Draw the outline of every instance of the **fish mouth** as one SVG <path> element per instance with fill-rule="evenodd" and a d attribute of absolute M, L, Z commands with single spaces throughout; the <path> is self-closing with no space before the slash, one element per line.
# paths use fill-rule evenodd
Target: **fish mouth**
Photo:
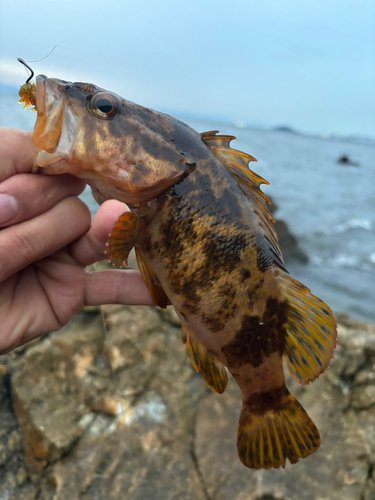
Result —
<path fill-rule="evenodd" d="M 71 157 L 73 142 L 75 123 L 71 109 L 66 105 L 63 87 L 69 82 L 53 78 L 47 78 L 40 74 L 36 79 L 37 118 L 34 129 L 33 136 L 33 144 L 40 150 L 37 155 L 35 160 L 36 166 L 45 168 L 54 165 L 62 160 L 69 160 Z M 60 173 L 64 170 L 55 171 L 54 169 L 53 173 Z"/>

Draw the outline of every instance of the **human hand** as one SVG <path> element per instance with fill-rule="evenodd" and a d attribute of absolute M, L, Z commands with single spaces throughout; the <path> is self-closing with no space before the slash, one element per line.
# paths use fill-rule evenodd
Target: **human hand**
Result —
<path fill-rule="evenodd" d="M 69 175 L 49 176 L 31 174 L 35 148 L 32 143 L 31 133 L 4 127 L 0 131 L 0 298 L 0 355 L 5 353 L 41 335 L 57 330 L 67 323 L 73 315 L 87 305 L 95 305 L 112 303 L 154 305 L 138 270 L 110 270 L 97 273 L 88 271 L 85 267 L 105 258 L 106 243 L 116 221 L 128 209 L 124 204 L 114 200 L 107 201 L 99 209 L 92 222 L 88 207 L 77 197 L 86 187 L 82 181 Z"/>

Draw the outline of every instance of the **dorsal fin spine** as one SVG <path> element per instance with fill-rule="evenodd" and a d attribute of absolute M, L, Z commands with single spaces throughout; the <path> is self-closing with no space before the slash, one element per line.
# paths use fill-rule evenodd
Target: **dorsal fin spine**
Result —
<path fill-rule="evenodd" d="M 260 176 L 247 167 L 242 166 L 237 163 L 229 161 L 227 161 L 227 164 L 237 169 L 239 169 L 244 172 L 245 175 L 250 178 L 250 179 L 255 186 L 258 187 L 262 184 L 269 185 L 269 182 L 264 179 Z"/>
<path fill-rule="evenodd" d="M 280 248 L 278 244 L 278 237 L 272 225 L 275 221 L 272 215 L 268 210 L 266 205 L 271 203 L 267 196 L 260 188 L 261 184 L 269 184 L 266 180 L 251 170 L 248 165 L 250 161 L 256 161 L 256 159 L 250 155 L 232 148 L 229 145 L 234 136 L 226 136 L 216 135 L 219 131 L 212 131 L 201 134 L 201 138 L 214 156 L 222 163 L 229 173 L 235 180 L 239 188 L 253 206 L 253 210 L 259 219 L 259 225 L 263 234 L 271 245 L 273 253 L 277 258 L 280 265 L 283 264 L 283 260 Z"/>

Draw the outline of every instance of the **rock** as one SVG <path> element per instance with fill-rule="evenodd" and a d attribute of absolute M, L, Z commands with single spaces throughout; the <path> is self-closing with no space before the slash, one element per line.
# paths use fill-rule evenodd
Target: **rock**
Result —
<path fill-rule="evenodd" d="M 108 306 L 104 308 L 107 328 L 103 326 L 100 308 L 91 308 L 76 316 L 68 326 L 40 341 L 20 357 L 9 376 L 12 389 L 7 391 L 8 411 L 14 406 L 10 421 L 21 437 L 10 435 L 10 426 L 6 426 L 4 405 L 0 411 L 0 421 L 8 440 L 0 450 L 4 455 L 3 461 L 9 466 L 12 457 L 16 462 L 6 477 L 6 482 L 0 482 L 0 499 L 4 494 L 20 498 L 31 488 L 35 497 L 37 489 L 41 488 L 38 499 L 83 499 L 100 498 L 106 499 L 135 498 L 175 499 L 180 498 L 205 500 L 198 472 L 190 451 L 195 414 L 201 397 L 208 391 L 193 371 L 184 351 L 175 313 L 169 310 L 159 313 L 156 308 Z M 29 472 L 25 483 L 25 465 Z M 20 460 L 24 468 L 16 467 Z M 22 434 L 26 443 L 22 447 Z"/>
<path fill-rule="evenodd" d="M 290 261 L 297 262 L 303 264 L 307 264 L 309 261 L 308 257 L 305 253 L 299 246 L 297 239 L 291 234 L 287 225 L 284 221 L 276 219 L 274 226 L 279 239 L 280 248 L 281 248 L 286 266 Z"/>
<path fill-rule="evenodd" d="M 274 201 L 273 198 L 271 198 L 268 194 L 267 198 L 268 197 L 271 203 L 270 204 L 268 207 L 268 211 L 269 210 L 271 214 L 275 214 L 275 213 L 279 207 L 278 206 Z"/>
<path fill-rule="evenodd" d="M 104 306 L 105 325 L 99 307 L 89 308 L 76 316 L 67 327 L 40 340 L 25 349 L 2 356 L 0 374 L 0 499 L 55 500 L 145 500 L 228 500 L 354 499 L 374 500 L 375 430 L 375 326 L 354 321 L 343 315 L 338 316 L 339 340 L 335 358 L 331 366 L 321 378 L 304 389 L 288 378 L 288 384 L 320 429 L 323 443 L 317 453 L 293 466 L 288 463 L 285 470 L 253 471 L 245 468 L 237 457 L 236 436 L 241 397 L 237 386 L 231 379 L 225 392 L 221 397 L 207 389 L 200 374 L 194 372 L 181 342 L 179 321 L 170 308 L 164 311 L 148 307 Z"/>
<path fill-rule="evenodd" d="M 282 220 L 275 218 L 274 228 L 278 236 L 279 240 L 279 244 L 283 254 L 284 260 L 287 266 L 291 262 L 297 262 L 301 264 L 307 264 L 309 260 L 305 252 L 300 248 L 297 240 L 290 231 L 286 223 Z M 268 196 L 272 204 L 268 207 L 270 212 L 274 215 L 278 208 L 273 199 Z"/>
<path fill-rule="evenodd" d="M 337 163 L 344 165 L 350 166 L 354 166 L 359 167 L 359 163 L 353 161 L 346 155 L 342 155 L 337 159 Z"/>

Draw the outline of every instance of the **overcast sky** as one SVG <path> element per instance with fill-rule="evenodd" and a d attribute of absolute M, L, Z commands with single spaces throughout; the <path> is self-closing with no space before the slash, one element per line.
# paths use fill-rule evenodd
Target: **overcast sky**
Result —
<path fill-rule="evenodd" d="M 27 61 L 42 58 L 57 44 L 56 50 L 46 60 L 30 64 L 36 72 L 68 80 L 89 81 L 140 104 L 171 113 L 176 112 L 265 126 L 288 125 L 307 133 L 361 134 L 375 137 L 375 0 L 228 0 L 121 0 L 109 1 L 63 0 L 59 2 L 48 0 L 0 0 L 0 83 L 19 85 L 24 82 L 26 72 L 15 59 L 20 56 Z"/>

